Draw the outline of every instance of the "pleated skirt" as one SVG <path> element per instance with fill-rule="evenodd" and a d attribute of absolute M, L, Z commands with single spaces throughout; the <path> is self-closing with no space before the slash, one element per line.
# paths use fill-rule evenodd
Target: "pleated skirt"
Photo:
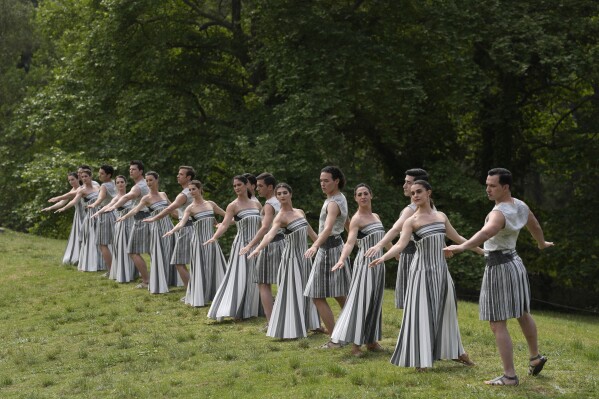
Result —
<path fill-rule="evenodd" d="M 406 290 L 410 265 L 414 256 L 415 248 L 414 242 L 410 241 L 408 245 L 400 255 L 398 266 L 396 283 L 395 290 L 395 307 L 398 309 L 403 309 Z"/>
<path fill-rule="evenodd" d="M 81 236 L 80 250 L 78 266 L 78 270 L 88 272 L 93 272 L 105 270 L 106 266 L 101 255 L 98 245 L 96 244 L 97 224 L 97 218 L 91 218 L 90 216 L 97 212 L 100 208 L 91 208 L 86 210 L 86 215 L 82 223 Z"/>
<path fill-rule="evenodd" d="M 271 242 L 268 246 L 261 251 L 256 261 L 256 269 L 254 275 L 254 282 L 262 284 L 277 284 L 278 273 L 279 271 L 279 266 L 281 262 L 282 253 L 285 245 L 285 241 L 283 236 L 276 241 Z"/>
<path fill-rule="evenodd" d="M 96 245 L 111 245 L 113 242 L 113 238 L 114 228 L 116 217 L 115 212 L 108 212 L 99 214 L 97 218 L 96 235 Z"/>
<path fill-rule="evenodd" d="M 349 258 L 345 261 L 346 265 L 341 269 L 332 272 L 331 268 L 335 265 L 341 254 L 343 246 L 343 244 L 327 249 L 320 247 L 312 264 L 312 269 L 303 295 L 313 298 L 340 297 L 346 296 L 348 292 L 351 279 L 351 267 Z"/>
<path fill-rule="evenodd" d="M 128 242 L 133 224 L 133 219 L 129 218 L 114 224 L 113 240 L 112 263 L 109 278 L 114 280 L 119 283 L 126 283 L 136 279 L 138 274 L 134 264 L 131 258 L 127 252 Z M 123 216 L 131 210 L 129 208 L 118 211 L 118 217 Z"/>
<path fill-rule="evenodd" d="M 191 260 L 191 246 L 192 238 L 194 234 L 194 229 L 192 224 L 183 227 L 176 233 L 175 244 L 170 262 L 171 264 L 176 265 L 185 265 L 190 264 Z"/>
<path fill-rule="evenodd" d="M 166 217 L 151 223 L 150 230 L 150 250 L 151 264 L 148 290 L 153 294 L 160 294 L 169 292 L 168 286 L 176 285 L 178 274 L 175 267 L 170 262 L 174 245 L 174 236 L 162 237 L 165 233 L 174 227 L 169 217 Z M 160 212 L 162 208 L 152 211 L 152 216 Z"/>
<path fill-rule="evenodd" d="M 127 248 L 127 252 L 130 254 L 135 254 L 150 253 L 150 228 L 149 223 L 145 223 L 141 217 L 135 219 L 133 223 L 131 231 Z"/>

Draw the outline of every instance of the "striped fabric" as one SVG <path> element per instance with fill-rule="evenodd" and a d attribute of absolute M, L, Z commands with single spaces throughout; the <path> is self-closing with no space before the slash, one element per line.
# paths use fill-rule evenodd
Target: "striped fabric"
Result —
<path fill-rule="evenodd" d="M 223 281 L 218 289 L 208 312 L 208 317 L 212 319 L 221 320 L 225 317 L 232 317 L 238 319 L 242 319 L 259 316 L 260 307 L 259 292 L 253 276 L 255 263 L 253 259 L 248 260 L 246 255 L 239 255 L 240 250 L 249 243 L 259 229 L 261 220 L 259 210 L 251 208 L 242 210 L 236 215 L 238 231 L 233 243 L 227 265 L 227 269 Z"/>
<path fill-rule="evenodd" d="M 349 257 L 346 260 L 345 265 L 342 269 L 331 272 L 331 268 L 335 265 L 341 254 L 343 246 L 343 240 L 338 236 L 330 236 L 329 240 L 334 240 L 340 244 L 333 247 L 327 248 L 326 242 L 318 251 L 314 260 L 311 272 L 304 294 L 311 298 L 342 297 L 347 295 L 351 278 L 351 267 Z"/>
<path fill-rule="evenodd" d="M 95 272 L 101 270 L 105 270 L 106 268 L 99 249 L 96 243 L 97 225 L 97 218 L 91 218 L 90 216 L 97 212 L 100 208 L 85 208 L 85 217 L 82 223 L 80 251 L 78 266 L 78 271 Z M 99 192 L 92 192 L 82 199 L 84 206 L 93 203 L 97 198 Z"/>
<path fill-rule="evenodd" d="M 400 331 L 396 347 L 391 359 L 392 364 L 405 367 L 419 367 L 423 368 L 432 367 L 434 360 L 445 359 L 455 359 L 464 353 L 460 335 L 457 317 L 457 306 L 454 286 L 442 250 L 445 245 L 445 226 L 441 221 L 421 226 L 414 234 L 416 245 L 416 251 L 409 273 L 404 312 Z"/>
<path fill-rule="evenodd" d="M 174 236 L 162 237 L 165 233 L 174 227 L 169 217 L 165 217 L 150 224 L 150 249 L 151 265 L 148 290 L 153 294 L 169 293 L 168 285 L 176 285 L 178 275 L 174 265 L 170 264 L 174 242 Z M 155 216 L 168 206 L 168 202 L 165 199 L 154 203 L 149 206 L 151 216 Z"/>
<path fill-rule="evenodd" d="M 307 331 L 320 327 L 320 320 L 315 306 L 310 298 L 304 296 L 303 292 L 310 273 L 311 260 L 304 258 L 304 254 L 307 249 L 307 229 L 308 223 L 305 218 L 299 218 L 289 224 L 286 229 L 286 237 L 279 270 L 278 289 L 266 335 L 270 337 L 285 339 L 293 339 L 307 336 Z"/>
<path fill-rule="evenodd" d="M 520 257 L 518 255 L 515 250 L 505 250 L 507 254 L 511 255 L 512 259 L 504 263 L 491 266 L 487 255 L 487 263 L 482 282 L 479 303 L 479 316 L 481 320 L 498 321 L 521 317 L 524 312 L 530 312 L 530 290 L 527 272 Z"/>
<path fill-rule="evenodd" d="M 108 212 L 99 214 L 96 221 L 97 225 L 96 244 L 99 245 L 109 245 L 113 243 L 113 235 L 116 216 L 115 212 Z"/>
<path fill-rule="evenodd" d="M 204 242 L 208 240 L 213 236 L 215 220 L 213 210 L 196 213 L 192 217 L 194 221 L 193 225 L 194 233 L 191 240 L 191 250 L 190 279 L 185 298 L 185 303 L 195 307 L 199 307 L 204 306 L 214 298 L 217 289 L 223 280 L 226 268 L 226 261 L 220 246 L 218 242 L 214 242 L 205 246 Z"/>
<path fill-rule="evenodd" d="M 385 271 L 384 263 L 372 268 L 368 266 L 372 258 L 364 258 L 364 253 L 371 247 L 376 244 L 384 237 L 385 231 L 380 221 L 366 225 L 360 232 L 367 235 L 357 241 L 359 250 L 354 261 L 354 267 L 348 296 L 331 336 L 331 341 L 338 343 L 352 343 L 356 345 L 371 344 L 378 342 L 382 337 L 382 306 L 384 289 Z M 374 256 L 377 257 L 382 256 L 382 250 Z"/>
<path fill-rule="evenodd" d="M 404 309 L 404 301 L 408 279 L 409 270 L 414 254 L 416 248 L 414 242 L 411 240 L 404 250 L 400 255 L 397 273 L 397 277 L 395 291 L 395 307 L 398 309 Z"/>
<path fill-rule="evenodd" d="M 80 248 L 80 240 L 81 242 L 80 232 L 82 227 L 82 223 L 85 216 L 85 209 L 82 201 L 78 201 L 75 205 L 75 210 L 73 218 L 73 222 L 72 226 L 65 251 L 62 262 L 64 264 L 71 264 L 75 265 L 78 263 Z"/>
<path fill-rule="evenodd" d="M 192 237 L 194 233 L 194 229 L 192 225 L 188 224 L 182 228 L 176 233 L 175 244 L 170 262 L 171 264 L 176 265 L 183 265 L 190 264 L 191 260 L 191 247 Z"/>
<path fill-rule="evenodd" d="M 254 276 L 254 282 L 264 284 L 277 284 L 277 280 L 281 258 L 285 243 L 283 233 L 277 235 L 273 241 L 265 248 L 261 252 L 256 261 L 256 268 Z"/>
<path fill-rule="evenodd" d="M 133 262 L 127 251 L 127 246 L 133 223 L 133 218 L 129 218 L 115 224 L 114 227 L 113 240 L 112 263 L 109 278 L 114 280 L 119 283 L 126 283 L 134 280 L 137 276 L 137 271 Z M 129 212 L 131 208 L 124 208 L 124 209 L 117 211 L 119 217 L 124 215 Z"/>
<path fill-rule="evenodd" d="M 150 253 L 150 228 L 149 223 L 143 222 L 143 218 L 135 217 L 132 227 L 127 248 L 127 253 L 131 254 L 135 254 Z M 146 218 L 150 215 L 146 213 Z"/>

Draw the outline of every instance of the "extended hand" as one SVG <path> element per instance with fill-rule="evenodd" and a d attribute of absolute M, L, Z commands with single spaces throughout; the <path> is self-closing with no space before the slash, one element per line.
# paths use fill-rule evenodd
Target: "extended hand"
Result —
<path fill-rule="evenodd" d="M 312 246 L 305 252 L 304 257 L 307 258 L 311 258 L 315 255 L 319 248 Z"/>
<path fill-rule="evenodd" d="M 539 249 L 544 249 L 555 245 L 553 244 L 555 243 L 551 242 L 544 241 L 543 243 L 539 243 L 538 246 Z"/>
<path fill-rule="evenodd" d="M 250 251 L 251 247 L 248 245 L 244 247 L 240 250 L 239 254 L 241 255 L 244 255 Z"/>
<path fill-rule="evenodd" d="M 331 271 L 335 271 L 344 267 L 345 266 L 345 262 L 339 261 L 332 267 Z"/>
<path fill-rule="evenodd" d="M 381 257 L 372 261 L 369 265 L 371 268 L 379 265 L 383 263 L 384 261 L 382 257 Z"/>
<path fill-rule="evenodd" d="M 364 255 L 364 257 L 370 258 L 376 256 L 376 255 L 380 250 L 381 249 L 379 245 L 378 244 L 369 248 Z"/>

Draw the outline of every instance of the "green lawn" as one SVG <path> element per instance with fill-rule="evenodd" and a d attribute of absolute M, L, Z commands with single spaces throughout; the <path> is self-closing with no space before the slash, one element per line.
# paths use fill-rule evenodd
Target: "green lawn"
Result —
<path fill-rule="evenodd" d="M 349 348 L 330 350 L 316 349 L 328 339 L 322 335 L 313 335 L 301 340 L 279 341 L 268 338 L 260 331 L 265 319 L 216 323 L 206 318 L 207 308 L 189 308 L 179 301 L 184 292 L 180 288 L 166 295 L 152 295 L 129 284 L 118 284 L 100 277 L 100 273 L 80 273 L 74 267 L 60 265 L 65 242 L 4 231 L 0 236 L 0 398 L 197 398 L 202 397 L 315 398 L 539 398 L 543 397 L 578 398 L 597 397 L 599 392 L 599 318 L 548 312 L 535 312 L 542 352 L 550 358 L 545 369 L 539 377 L 527 377 L 527 346 L 514 320 L 509 324 L 513 333 L 517 369 L 522 383 L 518 388 L 487 387 L 481 382 L 502 373 L 493 337 L 486 323 L 478 321 L 477 304 L 460 301 L 459 314 L 463 343 L 477 367 L 469 368 L 450 361 L 438 362 L 427 374 L 393 366 L 388 362 L 400 328 L 401 312 L 393 308 L 393 291 L 386 291 L 383 314 L 383 345 L 390 353 L 371 354 L 359 359 L 351 356 Z"/>

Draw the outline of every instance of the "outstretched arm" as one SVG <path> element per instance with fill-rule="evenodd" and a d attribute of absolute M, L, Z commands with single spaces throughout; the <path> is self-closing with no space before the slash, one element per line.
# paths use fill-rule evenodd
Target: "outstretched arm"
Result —
<path fill-rule="evenodd" d="M 149 195 L 148 196 L 144 196 L 141 201 L 137 204 L 137 206 L 124 215 L 116 219 L 116 222 L 120 222 L 134 216 L 136 214 L 144 208 L 148 206 L 146 203 Z"/>
<path fill-rule="evenodd" d="M 323 231 L 319 234 L 317 239 L 312 245 L 305 253 L 304 255 L 306 258 L 310 258 L 314 256 L 318 250 L 321 245 L 328 239 L 331 234 L 337 217 L 341 212 L 339 207 L 336 203 L 331 201 L 327 206 L 327 214 Z"/>
<path fill-rule="evenodd" d="M 244 255 L 248 252 L 263 239 L 264 236 L 272 231 L 271 226 L 272 223 L 275 218 L 275 210 L 271 204 L 265 204 L 263 208 L 263 215 L 261 223 L 261 227 L 256 233 L 253 239 L 244 247 L 240 251 L 240 255 Z M 269 242 L 275 237 L 273 236 Z"/>
<path fill-rule="evenodd" d="M 175 226 L 169 231 L 164 234 L 163 237 L 166 237 L 171 235 L 178 231 L 186 225 L 191 215 L 191 207 L 187 207 L 184 212 L 183 216 Z M 148 219 L 144 219 L 144 223 L 148 221 Z"/>
<path fill-rule="evenodd" d="M 457 232 L 450 222 L 446 215 L 443 214 L 445 218 L 446 235 L 449 239 L 458 244 L 463 244 L 467 240 Z M 480 255 L 484 255 L 484 252 L 479 246 L 469 249 Z M 452 256 L 453 252 L 445 252 L 445 256 L 450 257 Z"/>
<path fill-rule="evenodd" d="M 84 194 L 84 188 L 82 187 L 78 189 L 76 194 L 74 198 L 61 208 L 57 209 L 54 213 L 60 213 L 74 206 Z"/>
<path fill-rule="evenodd" d="M 258 255 L 274 238 L 277 234 L 279 230 L 282 226 L 280 214 L 274 218 L 271 227 L 267 234 L 264 236 L 258 245 L 250 254 L 247 258 L 252 258 Z M 244 254 L 241 251 L 240 254 Z"/>
<path fill-rule="evenodd" d="M 393 226 L 378 243 L 367 250 L 365 254 L 366 257 L 371 257 L 375 256 L 378 252 L 384 248 L 389 249 L 392 242 L 397 236 L 401 233 L 403 225 L 407 219 L 413 215 L 414 211 L 409 207 L 405 207 L 401 213 L 399 219 L 395 222 Z"/>
<path fill-rule="evenodd" d="M 381 257 L 374 260 L 369 264 L 369 267 L 373 267 L 378 265 L 396 256 L 403 251 L 410 241 L 413 230 L 412 222 L 413 218 L 409 218 L 404 222 L 401 233 L 400 238 L 396 244 L 388 251 Z"/>
<path fill-rule="evenodd" d="M 444 248 L 444 253 L 450 252 L 459 253 L 471 248 L 477 247 L 496 235 L 505 225 L 505 216 L 499 211 L 490 211 L 488 219 L 483 228 L 476 233 L 469 239 L 458 245 L 452 245 Z"/>
<path fill-rule="evenodd" d="M 53 205 L 42 209 L 41 211 L 49 211 L 61 208 L 62 207 L 68 203 L 68 201 L 66 200 L 62 200 Z"/>
<path fill-rule="evenodd" d="M 554 245 L 554 243 L 545 241 L 543 231 L 537 219 L 533 213 L 530 210 L 529 213 L 528 218 L 526 226 L 528 230 L 533 237 L 536 241 L 539 249 L 544 249 Z"/>
<path fill-rule="evenodd" d="M 153 222 L 159 220 L 172 213 L 177 211 L 176 210 L 185 204 L 187 200 L 187 196 L 181 192 L 172 203 L 156 215 L 142 220 L 145 222 Z M 186 208 L 187 209 L 190 207 Z"/>
<path fill-rule="evenodd" d="M 235 210 L 235 204 L 231 203 L 227 207 L 224 218 L 222 223 L 220 223 L 212 238 L 206 241 L 205 241 L 203 245 L 207 245 L 215 241 L 226 232 L 230 224 L 234 220 Z"/>
<path fill-rule="evenodd" d="M 351 221 L 349 226 L 349 230 L 347 242 L 343 246 L 342 252 L 337 262 L 331 269 L 331 271 L 335 271 L 344 267 L 346 260 L 353 249 L 355 245 L 359 228 L 359 216 L 354 216 Z"/>

